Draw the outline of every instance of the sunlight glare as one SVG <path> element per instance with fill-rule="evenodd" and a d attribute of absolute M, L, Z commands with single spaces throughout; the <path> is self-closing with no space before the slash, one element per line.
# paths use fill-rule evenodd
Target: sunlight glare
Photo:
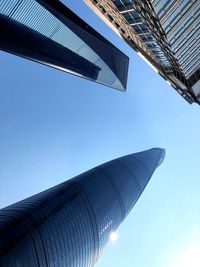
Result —
<path fill-rule="evenodd" d="M 111 232 L 110 237 L 111 238 L 109 238 L 111 242 L 113 242 L 117 240 L 118 238 L 118 234 L 115 232 Z"/>
<path fill-rule="evenodd" d="M 196 244 L 186 250 L 183 254 L 178 260 L 174 267 L 200 267 L 200 244 Z"/>

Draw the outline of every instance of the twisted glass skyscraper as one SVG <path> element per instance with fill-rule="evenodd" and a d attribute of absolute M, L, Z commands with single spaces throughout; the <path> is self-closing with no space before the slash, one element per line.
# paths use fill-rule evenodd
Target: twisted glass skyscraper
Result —
<path fill-rule="evenodd" d="M 110 234 L 115 231 L 130 211 L 141 194 L 157 166 L 161 163 L 164 157 L 164 149 L 155 148 L 146 151 L 122 157 L 109 162 L 45 191 L 5 208 L 1 209 L 0 214 L 0 267 L 42 267 L 46 266 L 53 267 L 89 267 L 94 265 L 105 246 L 109 241 Z"/>

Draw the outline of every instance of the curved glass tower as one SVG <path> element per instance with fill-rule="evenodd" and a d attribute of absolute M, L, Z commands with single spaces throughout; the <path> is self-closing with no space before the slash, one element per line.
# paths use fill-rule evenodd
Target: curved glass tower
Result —
<path fill-rule="evenodd" d="M 157 166 L 160 165 L 164 157 L 164 149 L 155 148 L 146 151 L 122 157 L 108 162 L 52 188 L 17 203 L 0 210 L 0 266 L 3 267 L 68 267 L 90 267 L 94 265 L 105 246 L 109 241 L 110 234 L 115 231 L 130 211 L 141 194 Z"/>
<path fill-rule="evenodd" d="M 112 44 L 63 4 L 59 1 L 39 0 L 2 0 L 0 6 L 0 23 L 1 27 L 0 44 L 0 49 L 35 61 L 91 80 L 114 88 L 120 90 L 125 91 L 127 82 L 128 64 L 128 57 Z"/>

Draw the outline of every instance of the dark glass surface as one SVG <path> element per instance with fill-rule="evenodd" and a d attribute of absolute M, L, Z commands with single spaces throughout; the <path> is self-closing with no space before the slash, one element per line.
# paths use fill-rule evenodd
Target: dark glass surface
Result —
<path fill-rule="evenodd" d="M 0 49 L 38 62 L 100 83 L 124 91 L 126 87 L 128 67 L 128 57 L 88 25 L 74 13 L 59 1 L 37 0 L 22 1 L 20 0 L 3 0 L 0 6 L 0 22 L 1 26 L 0 45 Z"/>
<path fill-rule="evenodd" d="M 88 267 L 93 266 L 101 254 L 104 247 L 109 242 L 110 234 L 115 231 L 134 205 L 144 189 L 150 178 L 153 172 L 163 157 L 163 149 L 152 149 L 143 152 L 134 154 L 119 158 L 104 164 L 43 192 L 0 210 L 0 267 L 38 267 L 42 266 L 59 267 L 65 266 L 72 267 Z"/>

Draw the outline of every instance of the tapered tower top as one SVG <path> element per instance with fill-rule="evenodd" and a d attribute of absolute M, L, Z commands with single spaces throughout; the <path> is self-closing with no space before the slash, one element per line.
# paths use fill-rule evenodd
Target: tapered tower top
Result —
<path fill-rule="evenodd" d="M 154 171 L 162 162 L 165 154 L 163 149 L 155 148 L 152 149 L 122 157 L 101 165 L 65 182 L 29 198 L 2 209 L 0 211 L 0 267 L 7 267 L 26 266 L 35 267 L 93 267 L 109 240 L 111 235 L 119 226 L 131 210 L 143 191 Z"/>

